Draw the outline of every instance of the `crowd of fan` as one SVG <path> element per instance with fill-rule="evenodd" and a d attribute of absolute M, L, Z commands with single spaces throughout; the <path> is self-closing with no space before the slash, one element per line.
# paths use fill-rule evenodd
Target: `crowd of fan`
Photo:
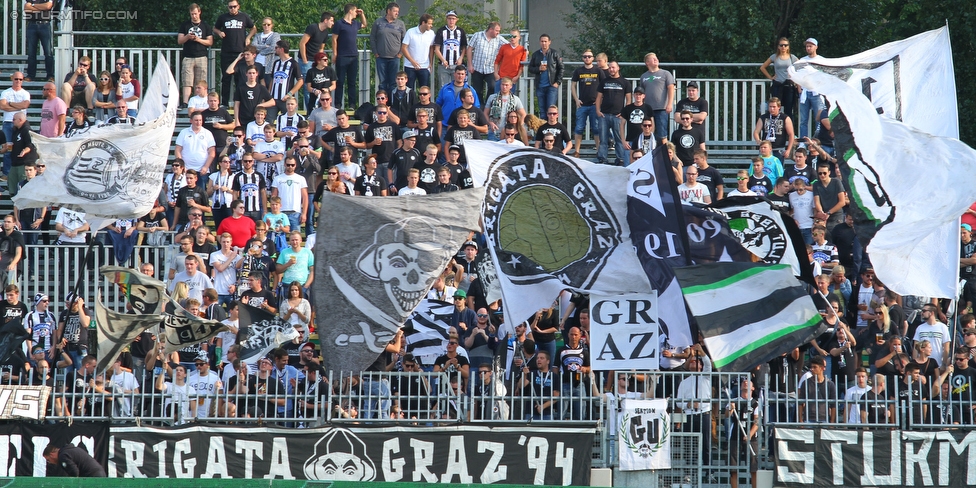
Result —
<path fill-rule="evenodd" d="M 819 94 L 785 84 L 785 68 L 773 60 L 777 94 L 790 100 L 801 94 L 799 140 L 794 136 L 793 108 L 772 97 L 752 133 L 759 152 L 737 176 L 737 188 L 726 195 L 722 174 L 708 163 L 705 130 L 709 109 L 695 82 L 686 84 L 687 96 L 675 103 L 675 80 L 651 52 L 644 59 L 648 70 L 634 86 L 605 54 L 586 49 L 569 79 L 576 124 L 571 129 L 562 124 L 556 94 L 563 79 L 563 59 L 546 34 L 539 37 L 540 49 L 530 54 L 514 29 L 506 40 L 497 21 L 470 36 L 457 26 L 457 13 L 448 11 L 441 29 L 427 13 L 409 30 L 399 18 L 399 6 L 392 2 L 368 29 L 380 86 L 373 101 L 358 107 L 358 34 L 369 26 L 364 11 L 348 3 L 338 19 L 327 11 L 302 34 L 296 57 L 266 17 L 258 28 L 236 0 L 228 0 L 228 11 L 207 24 L 196 4 L 189 6 L 189 19 L 180 26 L 182 105 L 191 123 L 177 136 L 175 156 L 155 208 L 141 219 L 116 221 L 106 232 L 121 262 L 129 262 L 137 238 L 154 245 L 178 244 L 179 250 L 159 276 L 188 311 L 226 322 L 228 330 L 209 343 L 194 345 L 164 358 L 148 332 L 132 344 L 107 379 L 122 394 L 148 387 L 187 397 L 187 392 L 297 392 L 326 378 L 308 338 L 316 323 L 307 296 L 314 277 L 314 234 L 321 197 L 326 192 L 372 196 L 410 196 L 456 190 L 474 185 L 466 168 L 464 141 L 485 139 L 578 156 L 588 123 L 597 145 L 599 163 L 628 165 L 662 144 L 668 147 L 682 203 L 712 203 L 728 196 L 762 195 L 797 221 L 806 242 L 831 333 L 760 368 L 774 378 L 773 392 L 829 401 L 849 383 L 848 395 L 880 397 L 910 388 L 918 398 L 954 397 L 968 402 L 976 347 L 976 318 L 963 316 L 965 345 L 953 351 L 943 308 L 936 299 L 897 296 L 878 282 L 856 238 L 833 149 L 828 111 Z M 487 303 L 473 264 L 480 244 L 468 241 L 428 296 L 456 303 L 446 353 L 425 358 L 409 354 L 400 334 L 387 348 L 375 369 L 390 372 L 447 372 L 452 390 L 494 399 L 477 403 L 468 414 L 476 418 L 589 419 L 592 406 L 583 398 L 665 394 L 629 377 L 625 385 L 596 380 L 589 368 L 587 297 L 575 294 L 562 317 L 555 305 L 514 326 L 501 322 L 500 303 Z M 39 134 L 72 137 L 100 124 L 135 124 L 142 90 L 126 57 L 117 58 L 114 70 L 98 70 L 83 56 L 58 88 L 51 80 L 45 85 Z M 39 380 L 44 365 L 82 376 L 89 391 L 109 391 L 95 374 L 86 336 L 91 315 L 80 298 L 69 297 L 56 321 L 45 295 L 36 296 L 31 311 L 20 302 L 17 285 L 10 285 L 3 305 L 5 321 L 21 313 L 33 336 L 26 344 L 32 370 L 13 369 L 7 381 Z M 0 97 L 4 118 L 4 169 L 11 195 L 44 169 L 31 142 L 26 113 L 33 108 L 20 72 Z M 303 336 L 258 363 L 259 374 L 235 381 L 246 368 L 236 356 L 237 300 L 278 314 L 295 325 Z M 370 404 L 364 417 L 423 418 L 438 410 L 435 389 L 424 377 L 408 375 L 378 390 L 382 399 L 406 395 L 412 400 Z M 49 209 L 18 209 L 4 220 L 0 251 L 11 284 L 23 260 L 24 243 L 34 244 L 50 219 Z M 700 345 L 674 348 L 664 344 L 662 370 L 709 370 Z M 59 244 L 84 244 L 89 229 L 84 214 L 60 208 L 55 223 Z M 962 277 L 972 277 L 962 308 L 970 310 L 976 290 L 976 249 L 969 224 L 963 225 Z M 340 385 L 321 387 L 335 394 L 371 393 L 374 381 L 351 377 Z M 518 82 L 526 69 L 533 75 L 538 118 L 518 96 Z M 207 86 L 208 55 L 219 37 L 221 88 Z M 256 414 L 254 407 L 211 401 L 195 410 Z M 336 404 L 338 415 L 356 417 L 361 404 Z M 795 413 L 803 420 L 825 421 L 818 408 Z M 681 407 L 690 415 L 708 414 L 708 402 Z M 956 422 L 972 422 L 971 407 L 949 416 Z M 816 57 L 817 40 L 805 41 L 808 56 Z M 709 383 L 694 396 L 712 399 Z M 144 262 L 140 271 L 156 277 L 156 270 Z M 286 412 L 284 403 L 260 410 Z M 667 135 L 672 111 L 678 128 Z M 753 384 L 760 387 L 766 374 L 754 374 Z M 146 377 L 156 363 L 164 370 Z M 557 334 L 566 340 L 557 351 Z M 862 353 L 871 358 L 862 370 Z"/>

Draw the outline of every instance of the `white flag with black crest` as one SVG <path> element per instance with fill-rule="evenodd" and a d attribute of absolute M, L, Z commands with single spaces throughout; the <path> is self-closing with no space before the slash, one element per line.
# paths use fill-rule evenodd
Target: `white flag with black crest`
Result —
<path fill-rule="evenodd" d="M 36 134 L 32 135 L 41 162 L 46 164 L 46 171 L 33 179 L 12 199 L 18 208 L 40 208 L 55 204 L 85 212 L 88 220 L 93 223 L 141 217 L 149 212 L 158 196 L 161 187 L 176 121 L 177 97 L 168 96 L 179 92 L 167 62 L 160 56 L 155 72 L 143 99 L 142 109 L 135 125 L 115 125 L 94 127 L 73 137 L 48 138 Z"/>

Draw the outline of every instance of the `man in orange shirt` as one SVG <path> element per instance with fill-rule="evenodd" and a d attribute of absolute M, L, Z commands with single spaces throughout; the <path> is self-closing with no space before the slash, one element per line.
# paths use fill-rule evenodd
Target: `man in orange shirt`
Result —
<path fill-rule="evenodd" d="M 523 68 L 522 63 L 526 61 L 527 57 L 527 49 L 519 44 L 520 36 L 519 30 L 513 28 L 508 44 L 500 47 L 496 56 L 494 74 L 495 80 L 495 93 L 500 92 L 501 79 L 507 77 L 512 79 L 513 87 L 512 92 L 518 94 L 518 82 L 523 72 Z"/>

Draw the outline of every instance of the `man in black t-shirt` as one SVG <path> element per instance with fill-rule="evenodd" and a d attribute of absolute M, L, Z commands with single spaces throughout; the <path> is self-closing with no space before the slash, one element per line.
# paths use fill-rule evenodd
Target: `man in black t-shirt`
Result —
<path fill-rule="evenodd" d="M 552 136 L 557 143 L 552 147 L 563 154 L 568 153 L 572 148 L 570 133 L 568 129 L 559 120 L 559 111 L 557 106 L 554 105 L 547 108 L 546 113 L 546 123 L 542 125 L 536 130 L 535 143 L 535 148 L 541 148 L 544 139 L 546 135 Z"/>
<path fill-rule="evenodd" d="M 724 179 L 719 171 L 715 168 L 710 166 L 707 159 L 707 151 L 703 149 L 694 150 L 693 157 L 693 161 L 697 167 L 699 172 L 698 183 L 703 184 L 709 188 L 712 203 L 724 198 Z"/>
<path fill-rule="evenodd" d="M 229 113 L 226 108 L 220 107 L 220 100 L 219 95 L 216 91 L 212 91 L 207 95 L 208 109 L 201 111 L 203 118 L 203 127 L 211 132 L 214 138 L 215 144 L 215 154 L 220 155 L 227 146 L 228 142 L 228 131 L 235 129 L 234 119 Z M 232 156 L 232 164 L 236 162 L 236 157 Z"/>
<path fill-rule="evenodd" d="M 22 272 L 24 259 L 26 255 L 25 240 L 23 234 L 15 228 L 15 220 L 14 215 L 8 214 L 3 218 L 2 232 L 0 232 L 0 273 L 5 279 L 1 283 L 10 283 L 17 282 L 18 275 Z"/>
<path fill-rule="evenodd" d="M 178 32 L 178 43 L 182 45 L 182 105 L 186 106 L 191 94 L 192 88 L 198 81 L 205 81 L 207 77 L 207 60 L 208 49 L 213 43 L 212 27 L 201 20 L 201 10 L 197 4 L 191 4 L 189 11 L 190 19 L 182 23 Z"/>
<path fill-rule="evenodd" d="M 616 164 L 620 165 L 629 160 L 624 146 L 623 137 L 624 121 L 620 116 L 623 108 L 631 102 L 631 82 L 619 75 L 619 65 L 612 61 L 609 65 L 609 77 L 602 79 L 595 103 L 597 116 L 601 123 L 601 138 L 597 157 L 600 164 L 608 164 L 609 137 L 613 136 L 615 145 Z"/>
<path fill-rule="evenodd" d="M 388 196 L 387 183 L 385 179 L 377 173 L 378 162 L 376 156 L 370 156 L 364 164 L 364 174 L 357 179 L 354 188 L 355 194 L 365 196 Z"/>
<path fill-rule="evenodd" d="M 644 121 L 653 120 L 653 111 L 649 104 L 645 103 L 645 95 L 642 87 L 639 84 L 634 90 L 633 103 L 626 105 L 620 115 L 625 119 L 626 126 L 625 137 L 626 141 L 631 141 L 637 138 L 641 133 L 641 125 Z M 627 150 L 633 150 L 628 147 Z"/>
<path fill-rule="evenodd" d="M 400 132 L 397 124 L 389 119 L 389 107 L 382 107 L 376 110 L 377 120 L 369 124 L 365 136 L 366 142 L 360 147 L 355 144 L 353 146 L 361 149 L 372 148 L 372 152 L 376 157 L 379 164 L 387 165 L 389 162 L 395 149 L 399 146 L 400 140 Z"/>
<path fill-rule="evenodd" d="M 233 78 L 225 75 L 226 69 L 246 47 L 256 32 L 256 27 L 252 19 L 240 10 L 240 0 L 228 0 L 228 12 L 220 15 L 216 20 L 213 29 L 213 36 L 221 38 L 221 98 L 227 102 L 231 101 Z"/>
<path fill-rule="evenodd" d="M 340 149 L 347 146 L 352 147 L 364 146 L 365 136 L 361 126 L 349 126 L 349 115 L 344 111 L 339 110 L 336 114 L 337 126 L 331 129 L 321 136 L 321 141 L 324 148 L 333 154 L 332 165 L 337 165 L 341 163 L 340 154 Z"/>
<path fill-rule="evenodd" d="M 574 128 L 575 152 L 574 156 L 578 158 L 583 135 L 585 128 L 588 119 L 592 136 L 599 147 L 599 120 L 596 116 L 596 110 L 595 103 L 601 80 L 604 76 L 603 70 L 593 64 L 594 58 L 593 52 L 588 49 L 582 53 L 583 66 L 575 69 L 572 76 L 571 91 L 576 106 L 576 123 Z"/>
<path fill-rule="evenodd" d="M 389 188 L 393 195 L 397 194 L 397 190 L 407 186 L 407 174 L 410 169 L 423 160 L 423 157 L 415 146 L 417 138 L 417 132 L 409 129 L 403 132 L 402 141 L 402 147 L 394 151 L 387 168 L 388 176 L 388 181 L 391 183 Z"/>
<path fill-rule="evenodd" d="M 701 126 L 694 126 L 692 123 L 692 114 L 687 111 L 682 111 L 678 117 L 680 126 L 672 133 L 670 140 L 675 146 L 675 154 L 682 162 L 683 166 L 691 165 L 694 161 L 694 154 L 697 149 L 705 150 L 704 136 L 704 132 Z"/>
<path fill-rule="evenodd" d="M 693 118 L 692 123 L 697 126 L 703 125 L 709 111 L 709 102 L 699 96 L 699 87 L 697 82 L 691 81 L 686 86 L 687 97 L 680 100 L 676 105 L 676 109 L 679 113 L 686 110 L 692 113 Z"/>
<path fill-rule="evenodd" d="M 255 120 L 254 113 L 258 108 L 268 108 L 274 106 L 275 102 L 267 88 L 257 82 L 258 73 L 256 68 L 252 66 L 247 68 L 247 82 L 243 85 L 238 87 L 237 93 L 237 97 L 234 103 L 234 114 L 236 119 L 235 126 L 245 127 L 246 129 L 247 124 Z"/>

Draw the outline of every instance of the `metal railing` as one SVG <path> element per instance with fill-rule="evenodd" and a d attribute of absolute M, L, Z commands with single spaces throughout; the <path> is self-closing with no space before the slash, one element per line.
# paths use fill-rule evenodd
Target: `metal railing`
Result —
<path fill-rule="evenodd" d="M 101 293 L 102 301 L 109 307 L 123 312 L 124 298 L 116 285 L 98 277 L 98 268 L 109 264 L 136 267 L 143 263 L 153 263 L 157 278 L 164 277 L 167 264 L 176 251 L 171 245 L 161 246 L 136 245 L 130 259 L 120 264 L 116 258 L 114 248 L 109 244 L 96 243 L 89 256 L 87 244 L 67 245 L 53 245 L 57 240 L 57 232 L 33 232 L 29 232 L 38 235 L 39 244 L 26 246 L 23 270 L 23 274 L 20 278 L 21 296 L 27 298 L 39 293 L 50 296 L 54 312 L 59 312 L 64 299 L 81 275 L 79 271 L 84 267 L 86 275 L 82 281 L 82 295 L 90 307 L 93 303 L 97 293 Z M 98 234 L 104 236 L 104 230 Z"/>
<path fill-rule="evenodd" d="M 706 139 L 710 144 L 737 143 L 751 140 L 752 131 L 768 95 L 768 81 L 764 79 L 681 78 L 680 70 L 690 71 L 699 68 L 712 68 L 719 65 L 712 63 L 676 63 L 662 66 L 671 69 L 677 80 L 675 102 L 684 97 L 686 83 L 693 80 L 699 83 L 700 95 L 710 103 L 710 112 L 706 124 Z M 114 68 L 114 58 L 125 55 L 133 67 L 133 76 L 145 84 L 150 79 L 160 54 L 171 64 L 177 84 L 181 85 L 181 48 L 175 46 L 176 32 L 138 33 L 143 36 L 172 37 L 174 47 L 160 48 L 134 48 L 74 46 L 69 32 L 57 31 L 55 50 L 60 80 L 79 56 L 86 55 L 92 58 L 96 70 Z M 378 82 L 373 72 L 371 50 L 360 50 L 358 99 L 356 105 L 372 101 Z M 571 94 L 571 73 L 578 63 L 566 62 L 566 72 L 557 94 L 557 103 L 561 108 L 564 122 L 571 131 L 575 124 L 575 106 Z M 528 112 L 535 113 L 537 103 L 534 91 L 534 77 L 522 76 L 519 82 L 519 92 Z M 208 85 L 213 88 L 218 86 L 219 50 L 211 49 L 208 58 Z M 84 32 L 85 36 L 107 36 L 130 35 L 122 32 Z M 730 67 L 752 67 L 755 63 L 723 63 Z M 590 134 L 587 127 L 586 138 L 590 141 L 595 134 Z M 677 126 L 672 119 L 669 133 Z M 283 37 L 300 37 L 296 34 L 283 34 Z M 640 66 L 638 62 L 620 64 Z M 432 81 L 438 78 L 432 73 Z M 629 78 L 635 84 L 637 79 Z"/>

